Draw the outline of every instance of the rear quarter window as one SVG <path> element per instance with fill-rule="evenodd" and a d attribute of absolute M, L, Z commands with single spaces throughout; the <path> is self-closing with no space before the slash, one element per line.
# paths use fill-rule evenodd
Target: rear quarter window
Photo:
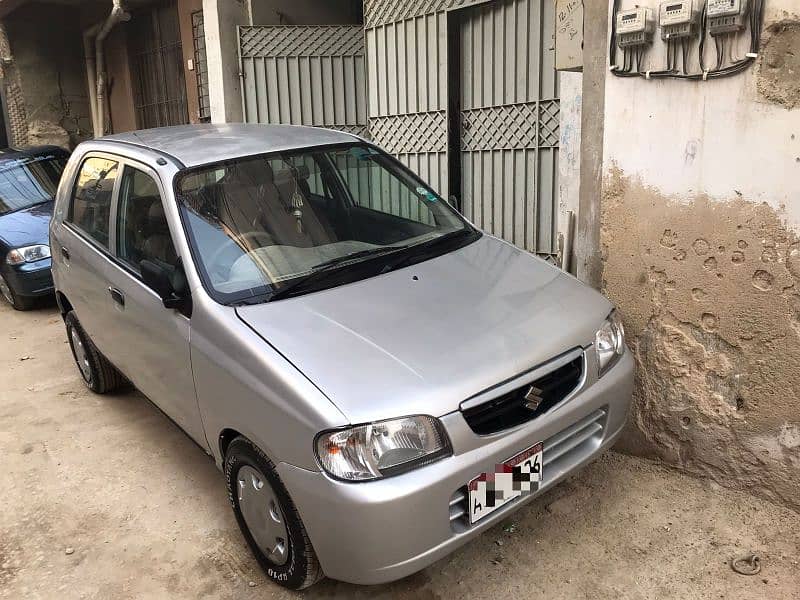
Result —
<path fill-rule="evenodd" d="M 82 163 L 71 197 L 67 220 L 106 249 L 109 244 L 110 216 L 113 192 L 119 170 L 117 161 L 99 157 L 89 157 Z"/>

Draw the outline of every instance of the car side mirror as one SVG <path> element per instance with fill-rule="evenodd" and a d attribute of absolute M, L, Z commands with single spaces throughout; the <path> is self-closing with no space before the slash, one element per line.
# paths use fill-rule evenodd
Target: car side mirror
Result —
<path fill-rule="evenodd" d="M 165 308 L 177 310 L 188 317 L 191 316 L 191 308 L 192 304 L 184 269 L 180 260 L 175 267 L 168 266 L 149 260 L 141 260 L 140 267 L 143 282 L 154 291 L 161 299 Z"/>

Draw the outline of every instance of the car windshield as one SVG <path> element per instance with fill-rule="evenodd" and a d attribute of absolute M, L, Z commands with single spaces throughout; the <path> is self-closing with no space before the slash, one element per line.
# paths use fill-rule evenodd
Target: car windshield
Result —
<path fill-rule="evenodd" d="M 62 173 L 65 167 L 66 159 L 51 154 L 17 159 L 11 159 L 0 162 L 0 215 L 26 208 L 53 199 Z"/>
<path fill-rule="evenodd" d="M 181 172 L 176 178 L 176 193 L 194 250 L 194 255 L 207 283 L 220 301 L 231 302 L 277 292 L 322 269 L 352 272 L 391 255 L 393 260 L 427 247 L 426 259 L 430 257 L 431 242 L 475 231 L 445 201 L 388 155 L 364 143 L 269 154 L 221 163 Z"/>

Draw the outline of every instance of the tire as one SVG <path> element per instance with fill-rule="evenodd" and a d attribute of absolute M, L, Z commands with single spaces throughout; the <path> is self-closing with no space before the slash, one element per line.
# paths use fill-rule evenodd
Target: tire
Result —
<path fill-rule="evenodd" d="M 229 498 L 237 522 L 250 548 L 266 575 L 274 582 L 283 587 L 294 590 L 301 590 L 314 584 L 324 577 L 313 547 L 296 508 L 272 463 L 261 450 L 244 437 L 238 437 L 232 441 L 225 455 L 225 475 Z M 246 514 L 252 519 L 253 512 L 246 503 L 255 501 L 265 501 L 255 513 L 266 521 L 273 519 L 272 528 L 281 529 L 274 516 L 282 522 L 286 534 L 283 553 L 265 551 L 261 547 L 272 546 L 273 542 L 264 543 L 264 537 L 271 538 L 274 530 L 251 531 L 247 521 Z M 254 475 L 259 478 L 260 488 L 252 478 Z M 261 539 L 261 544 L 257 541 L 255 535 Z M 252 488 L 255 492 L 247 492 Z"/>
<path fill-rule="evenodd" d="M 98 350 L 81 326 L 74 312 L 70 311 L 65 318 L 67 336 L 74 359 L 84 382 L 93 392 L 100 394 L 112 392 L 121 386 L 126 381 L 122 375 Z"/>
<path fill-rule="evenodd" d="M 4 277 L 0 273 L 0 295 L 15 309 L 19 311 L 27 311 L 31 309 L 35 306 L 35 298 L 27 297 L 18 295 Z"/>

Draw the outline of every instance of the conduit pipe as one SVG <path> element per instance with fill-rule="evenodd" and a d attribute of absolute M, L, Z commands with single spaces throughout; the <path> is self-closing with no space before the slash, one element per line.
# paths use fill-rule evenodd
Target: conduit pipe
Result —
<path fill-rule="evenodd" d="M 98 124 L 97 116 L 96 81 L 96 64 L 92 40 L 100 29 L 101 24 L 99 23 L 90 27 L 83 32 L 83 41 L 88 92 L 90 107 L 90 113 L 93 135 L 96 135 Z"/>
<path fill-rule="evenodd" d="M 90 92 L 90 108 L 92 112 L 93 133 L 96 138 L 104 135 L 105 129 L 107 78 L 105 68 L 104 41 L 115 25 L 130 20 L 130 14 L 126 12 L 122 6 L 122 0 L 113 0 L 113 7 L 105 21 L 92 26 L 84 32 L 84 47 L 86 58 L 87 81 Z M 92 52 L 91 38 L 94 37 L 94 52 Z"/>

